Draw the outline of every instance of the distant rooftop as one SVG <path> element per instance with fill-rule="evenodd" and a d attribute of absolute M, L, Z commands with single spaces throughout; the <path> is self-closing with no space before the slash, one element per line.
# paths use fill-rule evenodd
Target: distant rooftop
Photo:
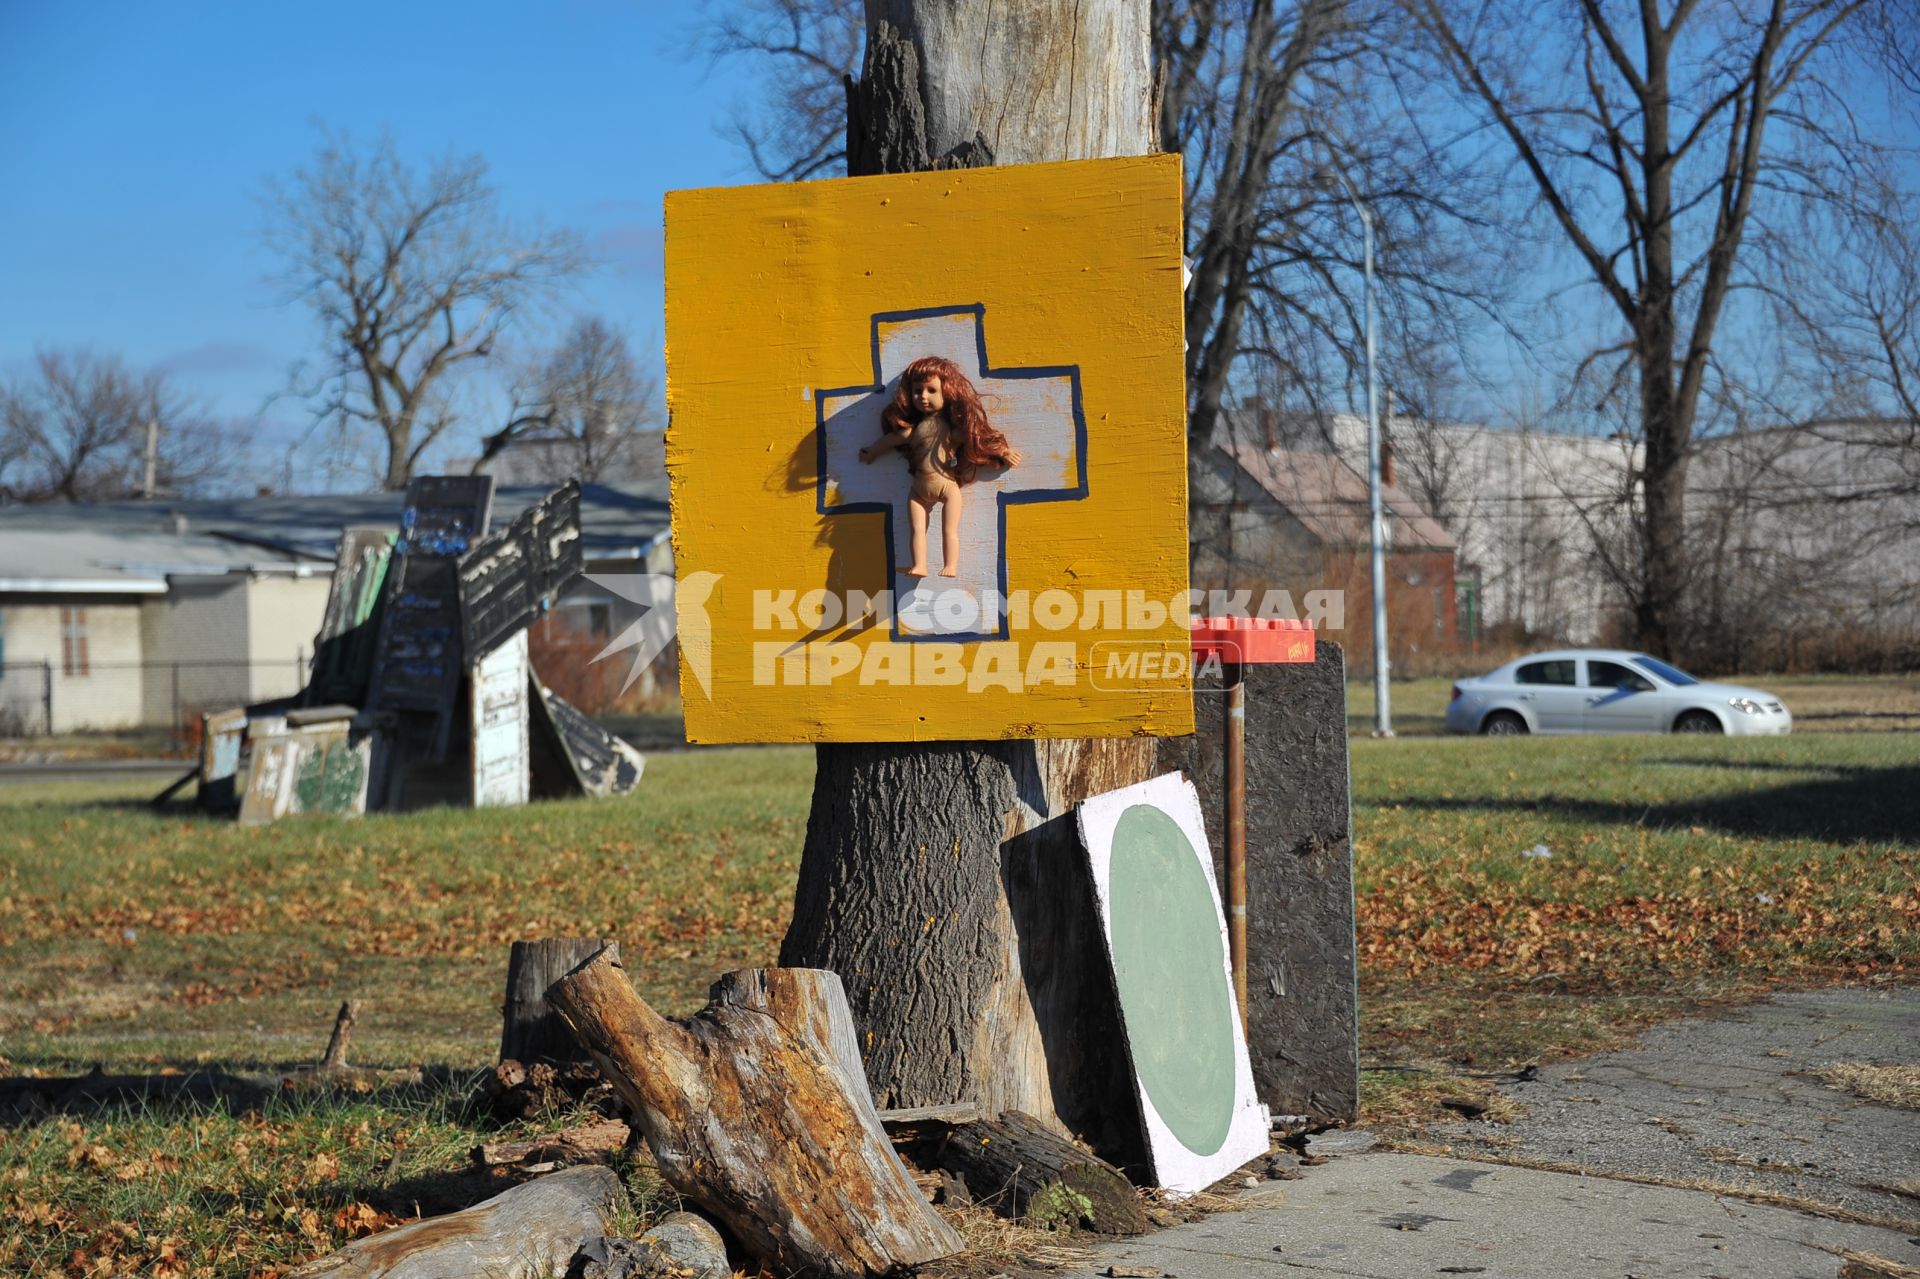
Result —
<path fill-rule="evenodd" d="M 1323 544 L 1334 547 L 1354 547 L 1368 544 L 1371 519 L 1367 480 L 1335 454 L 1306 450 L 1270 449 L 1249 445 L 1222 445 L 1219 450 L 1230 458 Z M 1458 542 L 1407 493 L 1393 485 L 1382 485 L 1382 503 L 1391 546 L 1397 550 L 1456 550 Z"/>
<path fill-rule="evenodd" d="M 221 499 L 172 499 L 0 506 L 0 591 L 163 594 L 168 575 L 213 575 L 234 572 L 312 573 L 330 568 L 342 528 L 349 526 L 397 528 L 405 497 L 400 492 Z M 665 479 L 637 483 L 582 486 L 583 551 L 588 562 L 643 558 L 670 527 Z M 499 529 L 552 490 L 548 485 L 514 485 L 495 488 L 490 521 Z"/>

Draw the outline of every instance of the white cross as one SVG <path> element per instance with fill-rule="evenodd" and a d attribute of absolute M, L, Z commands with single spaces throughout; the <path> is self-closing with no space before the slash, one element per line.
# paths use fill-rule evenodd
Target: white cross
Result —
<path fill-rule="evenodd" d="M 1006 637 L 1004 598 L 1021 583 L 1009 580 L 1007 561 L 1008 508 L 1027 503 L 1076 500 L 1086 498 L 1085 422 L 1077 366 L 991 369 L 986 358 L 983 305 L 875 314 L 872 329 L 873 384 L 815 392 L 819 447 L 818 508 L 824 517 L 864 513 L 882 514 L 874 534 L 885 538 L 895 608 L 894 639 L 984 640 Z M 871 464 L 859 461 L 858 450 L 882 438 L 881 412 L 893 398 L 905 366 L 926 355 L 952 360 L 974 383 L 990 420 L 1025 457 L 1014 469 L 983 467 L 965 491 L 959 530 L 959 565 L 956 577 L 942 577 L 945 504 L 929 519 L 927 578 L 914 578 L 901 571 L 910 557 L 908 497 L 912 482 L 903 451 L 888 452 Z"/>

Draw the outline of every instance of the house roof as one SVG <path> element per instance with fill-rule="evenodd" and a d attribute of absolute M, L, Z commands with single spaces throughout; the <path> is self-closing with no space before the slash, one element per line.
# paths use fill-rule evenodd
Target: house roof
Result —
<path fill-rule="evenodd" d="M 295 573 L 326 571 L 332 563 L 342 528 L 352 526 L 397 527 L 405 497 L 399 492 L 232 499 L 174 499 L 0 507 L 0 591 L 23 593 L 164 593 L 168 576 L 254 572 Z M 670 527 L 665 479 L 634 484 L 581 486 L 583 550 L 587 562 L 641 559 Z M 552 490 L 543 484 L 496 487 L 490 525 L 500 528 Z"/>
<path fill-rule="evenodd" d="M 1364 546 L 1369 543 L 1370 506 L 1367 479 L 1333 453 L 1261 447 L 1250 444 L 1221 444 L 1219 448 L 1323 544 L 1338 547 Z M 1382 499 L 1390 545 L 1396 550 L 1457 550 L 1458 542 L 1405 492 L 1394 485 L 1382 485 Z"/>

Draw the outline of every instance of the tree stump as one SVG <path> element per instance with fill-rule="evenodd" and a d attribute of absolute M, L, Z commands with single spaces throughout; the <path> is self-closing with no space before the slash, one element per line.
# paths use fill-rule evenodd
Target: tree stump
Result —
<path fill-rule="evenodd" d="M 935 1145 L 928 1156 L 933 1166 L 959 1176 L 973 1200 L 1008 1218 L 1028 1217 L 1034 1224 L 1049 1228 L 1086 1227 L 1103 1234 L 1138 1235 L 1147 1229 L 1145 1210 L 1132 1184 L 1119 1170 L 1037 1124 L 1030 1116 L 1014 1112 L 955 1127 Z"/>
<path fill-rule="evenodd" d="M 608 940 L 562 938 L 513 941 L 510 952 L 499 1059 L 530 1065 L 539 1060 L 559 1064 L 586 1060 L 585 1054 L 562 1019 L 550 1007 L 545 994 L 554 983 L 606 947 L 618 958 L 617 943 Z"/>
<path fill-rule="evenodd" d="M 1136 1159 L 1135 1127 L 1123 1113 L 1133 1094 L 1112 1042 L 1118 1025 L 1093 918 L 1079 907 L 1090 898 L 1069 814 L 1078 799 L 1149 778 L 1155 763 L 1151 740 L 1124 739 L 821 745 L 793 921 L 780 954 L 783 966 L 830 968 L 843 977 L 872 1091 L 884 1108 L 975 1102 L 989 1115 L 1013 1109 L 1086 1137 L 1122 1163 Z M 869 0 L 866 63 L 849 89 L 848 164 L 853 175 L 1148 153 L 1154 128 L 1148 6 L 1138 0 L 1026 0 L 1002 7 L 940 0 Z"/>
<path fill-rule="evenodd" d="M 729 973 L 713 986 L 710 1006 L 684 1023 L 668 1022 L 638 997 L 612 956 L 604 952 L 558 982 L 547 995 L 634 1110 L 664 1180 L 731 1230 L 756 1258 L 777 1270 L 810 1269 L 850 1279 L 917 1265 L 959 1252 L 964 1244 L 919 1194 L 881 1128 L 863 1084 L 840 1064 L 854 1048 L 839 979 L 830 973 L 774 969 Z"/>

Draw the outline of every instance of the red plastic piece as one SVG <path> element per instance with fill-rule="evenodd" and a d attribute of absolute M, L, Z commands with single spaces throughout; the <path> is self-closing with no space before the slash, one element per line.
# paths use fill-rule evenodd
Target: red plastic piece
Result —
<path fill-rule="evenodd" d="M 1312 663 L 1315 659 L 1315 634 L 1310 623 L 1301 621 L 1236 617 L 1196 618 L 1192 630 L 1192 648 L 1197 661 L 1216 656 L 1223 662 L 1244 664 Z"/>

